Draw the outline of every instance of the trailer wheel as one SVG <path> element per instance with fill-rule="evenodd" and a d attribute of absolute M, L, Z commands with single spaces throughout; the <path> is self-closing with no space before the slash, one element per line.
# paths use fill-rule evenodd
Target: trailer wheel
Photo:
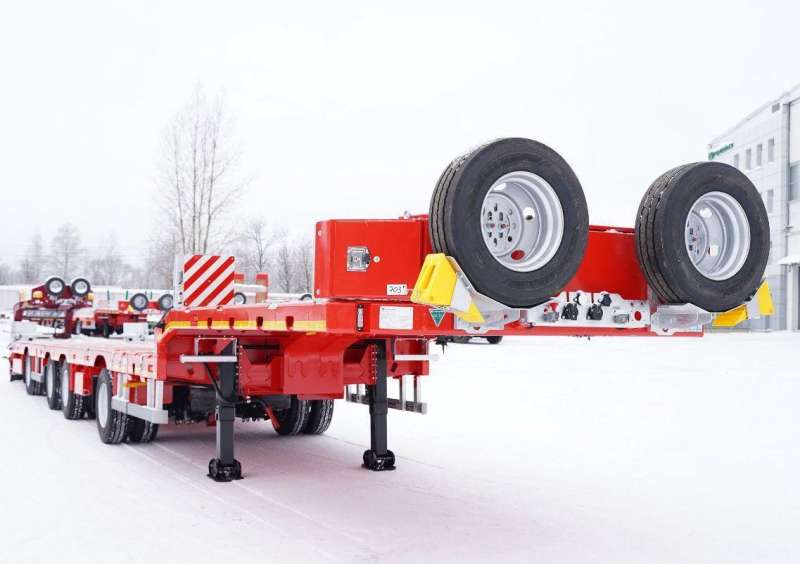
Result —
<path fill-rule="evenodd" d="M 247 298 L 245 294 L 241 292 L 235 292 L 234 296 L 233 297 L 233 304 L 238 305 L 242 305 L 247 303 Z"/>
<path fill-rule="evenodd" d="M 503 341 L 503 336 L 487 336 L 486 339 L 488 343 L 494 345 L 498 344 Z"/>
<path fill-rule="evenodd" d="M 47 279 L 44 285 L 47 292 L 50 296 L 58 297 L 65 291 L 66 285 L 63 279 L 57 276 L 52 276 Z"/>
<path fill-rule="evenodd" d="M 149 300 L 147 296 L 143 293 L 135 293 L 129 300 L 129 305 L 135 310 L 140 312 L 146 310 L 149 304 Z"/>
<path fill-rule="evenodd" d="M 107 444 L 119 444 L 125 440 L 128 427 L 127 415 L 112 408 L 113 382 L 110 374 L 107 369 L 103 368 L 100 373 L 95 394 L 95 408 L 97 428 L 101 441 Z"/>
<path fill-rule="evenodd" d="M 35 396 L 42 395 L 42 384 L 32 379 L 32 361 L 30 355 L 25 354 L 23 371 L 27 394 Z"/>
<path fill-rule="evenodd" d="M 174 297 L 170 294 L 163 294 L 158 300 L 158 306 L 161 311 L 168 311 L 174 308 Z"/>
<path fill-rule="evenodd" d="M 433 250 L 453 257 L 477 290 L 484 295 L 508 306 L 524 308 L 538 305 L 558 294 L 574 275 L 583 257 L 588 237 L 588 214 L 586 201 L 578 178 L 563 158 L 551 148 L 532 140 L 520 138 L 505 138 L 486 144 L 451 162 L 439 179 L 430 204 L 429 225 Z"/>
<path fill-rule="evenodd" d="M 61 409 L 61 400 L 58 388 L 60 382 L 59 365 L 56 361 L 50 360 L 45 369 L 45 391 L 48 407 L 52 410 L 57 410 Z"/>
<path fill-rule="evenodd" d="M 290 407 L 283 410 L 273 410 L 271 420 L 274 428 L 279 435 L 286 436 L 291 436 L 300 434 L 304 429 L 308 420 L 310 409 L 309 401 L 305 400 L 299 400 L 296 396 L 292 396 Z"/>
<path fill-rule="evenodd" d="M 100 331 L 103 338 L 109 338 L 112 332 L 112 329 L 108 323 L 106 322 L 101 325 L 101 327 Z"/>
<path fill-rule="evenodd" d="M 311 400 L 309 415 L 303 431 L 306 434 L 322 434 L 326 432 L 330 425 L 332 420 L 334 408 L 334 400 Z"/>
<path fill-rule="evenodd" d="M 61 363 L 60 370 L 60 393 L 62 413 L 67 420 L 77 420 L 81 418 L 83 413 L 84 396 L 70 391 L 70 369 L 69 365 L 66 361 Z"/>
<path fill-rule="evenodd" d="M 128 430 L 127 434 L 128 440 L 132 443 L 148 443 L 153 441 L 157 436 L 159 425 L 139 418 L 138 417 L 128 416 Z"/>
<path fill-rule="evenodd" d="M 88 280 L 81 277 L 77 277 L 71 281 L 70 286 L 74 295 L 80 298 L 85 298 L 91 291 L 91 286 Z"/>
<path fill-rule="evenodd" d="M 726 311 L 743 303 L 753 295 L 761 283 L 768 258 L 770 245 L 768 217 L 763 201 L 754 185 L 741 171 L 727 164 L 712 162 L 699 162 L 676 167 L 656 179 L 646 192 L 640 204 L 636 221 L 637 256 L 648 283 L 660 299 L 667 303 L 691 303 L 710 312 Z"/>

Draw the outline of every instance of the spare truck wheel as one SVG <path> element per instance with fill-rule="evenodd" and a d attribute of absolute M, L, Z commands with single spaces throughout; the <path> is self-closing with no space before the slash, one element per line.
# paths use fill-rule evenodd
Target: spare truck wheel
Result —
<path fill-rule="evenodd" d="M 149 300 L 147 296 L 143 293 L 135 293 L 129 300 L 129 304 L 134 310 L 139 312 L 143 311 L 147 308 L 149 304 Z"/>
<path fill-rule="evenodd" d="M 71 377 L 69 364 L 65 361 L 60 364 L 60 385 L 59 390 L 60 392 L 62 413 L 67 420 L 76 420 L 81 418 L 83 414 L 83 404 L 84 396 L 72 392 L 70 384 Z"/>
<path fill-rule="evenodd" d="M 45 284 L 45 288 L 48 294 L 54 297 L 58 297 L 64 292 L 66 285 L 63 279 L 57 276 L 52 276 L 46 280 Z"/>
<path fill-rule="evenodd" d="M 661 300 L 667 303 L 690 303 L 710 312 L 729 311 L 752 297 L 761 283 L 768 258 L 770 245 L 768 217 L 763 201 L 754 185 L 741 171 L 727 164 L 712 162 L 699 162 L 674 168 L 656 179 L 645 194 L 640 204 L 636 220 L 637 257 L 649 285 Z"/>
<path fill-rule="evenodd" d="M 170 294 L 163 294 L 158 300 L 158 306 L 161 311 L 168 311 L 172 309 L 174 305 L 174 297 Z"/>
<path fill-rule="evenodd" d="M 70 286 L 74 295 L 80 298 L 85 298 L 91 291 L 91 286 L 88 280 L 81 277 L 79 277 L 72 280 Z"/>
<path fill-rule="evenodd" d="M 429 216 L 430 234 L 433 250 L 453 257 L 477 290 L 484 295 L 510 307 L 526 308 L 540 304 L 557 295 L 575 274 L 583 258 L 588 236 L 588 217 L 587 206 L 580 182 L 565 160 L 552 149 L 538 142 L 522 138 L 505 138 L 486 144 L 452 161 L 440 177 L 432 197 Z"/>

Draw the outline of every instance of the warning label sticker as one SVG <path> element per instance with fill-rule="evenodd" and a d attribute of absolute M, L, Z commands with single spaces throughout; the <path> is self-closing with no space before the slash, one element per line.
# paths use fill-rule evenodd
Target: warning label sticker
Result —
<path fill-rule="evenodd" d="M 446 310 L 442 308 L 431 308 L 429 311 L 432 318 L 436 326 L 439 327 L 444 317 Z"/>

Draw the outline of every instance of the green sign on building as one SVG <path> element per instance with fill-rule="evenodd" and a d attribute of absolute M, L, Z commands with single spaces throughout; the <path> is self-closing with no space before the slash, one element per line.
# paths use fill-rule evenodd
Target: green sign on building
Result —
<path fill-rule="evenodd" d="M 712 160 L 721 154 L 726 152 L 734 147 L 734 143 L 728 143 L 728 144 L 708 153 L 708 160 Z"/>

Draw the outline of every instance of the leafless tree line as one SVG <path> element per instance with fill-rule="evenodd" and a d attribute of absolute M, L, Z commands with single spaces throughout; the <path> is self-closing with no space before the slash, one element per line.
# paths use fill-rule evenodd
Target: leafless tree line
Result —
<path fill-rule="evenodd" d="M 256 273 L 268 272 L 272 291 L 290 293 L 311 291 L 313 272 L 313 252 L 311 240 L 290 237 L 280 225 L 273 225 L 264 217 L 243 218 L 234 212 L 249 182 L 240 169 L 242 150 L 235 137 L 233 120 L 229 117 L 222 95 L 209 100 L 199 85 L 187 104 L 174 115 L 165 128 L 162 136 L 161 155 L 157 162 L 156 193 L 163 211 L 151 227 L 152 236 L 138 265 L 124 261 L 117 242 L 113 237 L 90 251 L 84 246 L 80 232 L 74 224 L 66 223 L 59 227 L 47 247 L 39 234 L 28 243 L 24 258 L 16 268 L 0 263 L 0 283 L 40 283 L 47 275 L 56 274 L 68 279 L 79 275 L 87 277 L 94 285 L 114 285 L 135 288 L 171 288 L 176 257 L 191 254 L 231 253 L 237 256 L 237 270 L 245 273 L 247 281 L 253 281 Z"/>

